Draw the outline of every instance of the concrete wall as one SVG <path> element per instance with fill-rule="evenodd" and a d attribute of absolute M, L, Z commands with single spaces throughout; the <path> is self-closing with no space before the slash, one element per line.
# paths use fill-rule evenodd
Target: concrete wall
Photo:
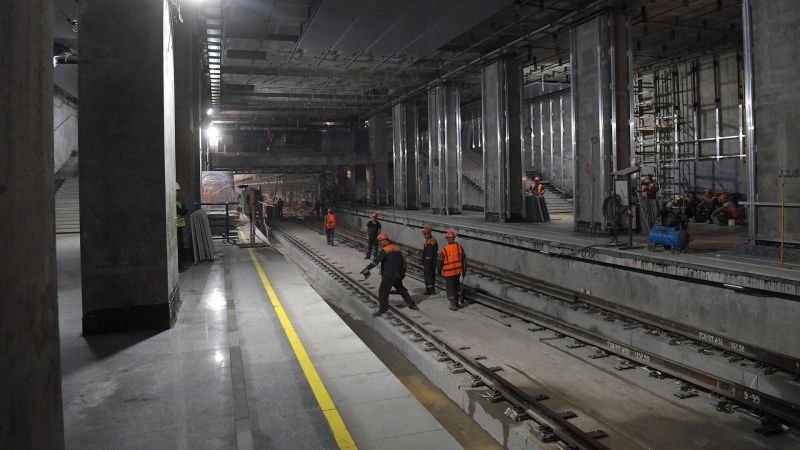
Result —
<path fill-rule="evenodd" d="M 53 96 L 53 113 L 54 129 L 53 133 L 54 167 L 54 172 L 60 168 L 73 151 L 78 151 L 78 112 L 77 105 L 65 100 L 62 96 Z"/>
<path fill-rule="evenodd" d="M 520 238 L 494 230 L 486 231 L 470 227 L 444 227 L 433 220 L 401 219 L 394 221 L 389 218 L 382 219 L 383 230 L 391 236 L 393 241 L 412 246 L 419 246 L 419 229 L 424 226 L 432 227 L 435 238 L 442 239 L 445 231 L 451 229 L 455 231 L 469 258 L 505 271 L 530 277 L 654 314 L 716 334 L 789 355 L 800 357 L 800 327 L 796 327 L 796 318 L 800 312 L 800 302 L 791 297 L 800 294 L 800 282 L 766 277 L 755 277 L 746 272 L 725 270 L 717 267 L 672 262 L 647 256 L 623 255 L 615 251 L 599 249 L 587 251 L 580 245 L 558 244 L 550 239 Z M 343 225 L 354 227 L 367 220 L 365 212 L 342 210 L 336 215 Z M 722 287 L 722 283 L 779 291 L 774 297 L 767 294 L 751 295 Z M 575 258 L 579 250 L 584 256 Z"/>
<path fill-rule="evenodd" d="M 549 181 L 555 186 L 565 192 L 571 194 L 573 190 L 573 163 L 571 141 L 571 99 L 569 90 L 533 99 L 526 103 L 526 119 L 533 117 L 532 121 L 526 122 L 526 126 L 531 128 L 532 135 L 527 137 L 529 157 L 527 163 L 532 170 L 545 180 Z M 530 147 L 531 138 L 533 143 Z"/>
<path fill-rule="evenodd" d="M 752 0 L 753 30 L 753 54 L 756 143 L 756 200 L 760 202 L 781 202 L 781 174 L 788 170 L 791 175 L 800 174 L 800 152 L 798 146 L 800 139 L 800 64 L 797 54 L 797 44 L 800 40 L 800 8 L 795 0 Z M 769 207 L 758 207 L 757 236 L 778 241 L 781 236 L 781 208 Z M 786 239 L 800 244 L 800 208 L 786 209 Z M 786 179 L 786 203 L 800 203 L 800 178 Z"/>

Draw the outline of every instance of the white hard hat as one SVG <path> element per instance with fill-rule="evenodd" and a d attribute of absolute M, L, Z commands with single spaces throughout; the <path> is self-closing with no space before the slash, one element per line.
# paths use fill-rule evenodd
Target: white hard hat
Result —
<path fill-rule="evenodd" d="M 177 190 L 181 190 L 181 188 L 179 184 L 180 183 L 175 182 L 174 185 L 174 189 Z"/>

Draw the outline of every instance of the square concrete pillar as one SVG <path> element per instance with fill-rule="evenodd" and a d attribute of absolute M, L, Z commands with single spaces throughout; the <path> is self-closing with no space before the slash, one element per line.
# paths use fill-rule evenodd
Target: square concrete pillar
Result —
<path fill-rule="evenodd" d="M 374 165 L 372 176 L 372 184 L 371 189 L 373 198 L 372 203 L 379 205 L 388 205 L 387 194 L 391 195 L 393 190 L 392 186 L 393 182 L 389 176 L 389 155 L 390 145 L 388 130 L 388 113 L 379 113 L 369 117 L 369 143 L 370 155 Z"/>
<path fill-rule="evenodd" d="M 83 1 L 80 7 L 80 25 L 79 97 L 81 102 L 80 139 L 81 157 L 80 194 L 83 333 L 90 334 L 125 330 L 141 327 L 167 329 L 172 324 L 179 306 L 175 190 L 175 120 L 172 17 L 167 0 L 143 0 L 135 2 L 109 2 Z M 138 36 L 136 45 L 130 46 L 131 36 Z"/>
<path fill-rule="evenodd" d="M 461 156 L 460 136 L 461 128 L 460 95 L 459 84 L 449 82 L 440 85 L 428 91 L 429 151 L 430 205 L 432 212 L 436 214 L 460 214 L 462 209 L 461 184 Z"/>
<path fill-rule="evenodd" d="M 173 56 L 175 80 L 175 141 L 176 179 L 182 188 L 181 200 L 190 213 L 194 210 L 194 203 L 200 201 L 196 194 L 200 191 L 199 154 L 195 145 L 195 99 L 196 94 L 195 79 L 196 75 L 194 71 L 200 69 L 196 65 L 195 60 L 199 60 L 199 52 L 196 52 L 195 39 L 195 22 L 189 19 L 196 17 L 193 4 L 184 2 L 182 6 L 183 23 L 178 22 L 174 24 L 174 51 Z M 189 233 L 184 233 L 185 245 L 189 248 L 191 240 Z M 187 227 L 191 226 L 187 219 Z"/>
<path fill-rule="evenodd" d="M 749 200 L 755 203 L 749 207 L 750 244 L 781 242 L 781 210 L 783 182 L 785 182 L 785 204 L 790 205 L 785 210 L 783 239 L 789 244 L 800 245 L 800 208 L 792 205 L 800 204 L 800 152 L 797 148 L 800 137 L 800 62 L 796 55 L 796 44 L 800 38 L 800 8 L 795 0 L 745 0 L 743 4 L 745 27 L 745 80 L 746 136 L 750 193 Z"/>
<path fill-rule="evenodd" d="M 611 30 L 608 14 L 605 13 L 570 30 L 572 112 L 573 116 L 572 147 L 574 170 L 574 220 L 576 229 L 593 232 L 606 229 L 601 210 L 603 201 L 613 188 L 611 179 L 612 167 L 612 128 L 611 51 Z"/>
<path fill-rule="evenodd" d="M 419 160 L 418 135 L 418 113 L 415 103 L 401 103 L 393 107 L 393 136 L 394 176 L 395 207 L 402 209 L 419 209 L 419 185 L 420 185 L 418 164 Z"/>
<path fill-rule="evenodd" d="M 504 58 L 482 68 L 482 121 L 484 188 L 484 208 L 486 220 L 503 222 L 519 220 L 524 217 L 524 185 L 525 169 L 523 165 L 524 142 L 523 133 L 523 79 L 521 63 L 514 58 Z"/>
<path fill-rule="evenodd" d="M 64 444 L 60 360 L 55 237 L 53 101 L 53 0 L 4 0 L 0 12 L 0 92 L 0 206 L 3 218 L 0 227 L 0 278 L 4 288 L 0 300 L 0 449 L 64 449 Z"/>

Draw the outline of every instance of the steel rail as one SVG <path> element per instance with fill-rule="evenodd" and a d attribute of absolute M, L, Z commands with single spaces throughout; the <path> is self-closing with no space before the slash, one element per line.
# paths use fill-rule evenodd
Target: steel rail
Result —
<path fill-rule="evenodd" d="M 391 315 L 399 318 L 405 324 L 418 330 L 434 343 L 438 350 L 443 351 L 470 367 L 484 380 L 490 381 L 503 395 L 506 400 L 515 405 L 523 408 L 530 417 L 542 426 L 546 426 L 561 440 L 577 449 L 593 450 L 608 450 L 606 446 L 562 417 L 529 394 L 520 389 L 504 378 L 463 352 L 456 346 L 450 343 L 417 321 L 404 311 L 390 304 Z M 339 281 L 345 283 L 351 291 L 358 290 L 362 296 L 375 299 L 376 295 L 345 272 L 311 251 L 306 244 L 302 243 L 281 227 L 275 227 L 276 231 L 284 236 L 290 243 L 317 263 L 321 265 Z"/>
<path fill-rule="evenodd" d="M 800 376 L 800 359 L 727 337 L 693 326 L 678 322 L 628 306 L 620 304 L 556 285 L 540 280 L 511 273 L 501 273 L 496 269 L 481 263 L 472 261 L 469 266 L 487 277 L 498 279 L 521 288 L 557 298 L 572 303 L 582 302 L 645 324 L 653 326 L 668 332 L 701 342 L 715 348 L 771 365 L 795 376 Z M 398 245 L 408 253 L 417 254 L 419 250 L 403 245 Z"/>
<path fill-rule="evenodd" d="M 641 361 L 642 365 L 655 368 L 676 378 L 692 381 L 704 385 L 707 389 L 726 396 L 750 407 L 762 410 L 796 424 L 800 424 L 800 406 L 785 401 L 748 387 L 716 376 L 649 352 L 584 329 L 493 295 L 476 291 L 474 300 L 483 305 L 584 342 L 624 358 Z M 722 349 L 719 345 L 696 337 L 688 336 L 686 337 Z M 558 299 L 571 304 L 586 296 L 581 294 L 574 300 L 560 298 Z M 541 292 L 552 297 L 559 295 L 558 290 L 551 293 Z M 411 250 L 406 246 L 400 246 L 406 251 Z M 411 263 L 417 268 L 419 264 Z M 476 263 L 470 263 L 471 268 Z M 422 279 L 418 275 L 415 279 Z M 599 309 L 606 309 L 599 305 Z M 416 272 L 421 272 L 418 267 Z M 611 310 L 615 314 L 620 314 Z"/>

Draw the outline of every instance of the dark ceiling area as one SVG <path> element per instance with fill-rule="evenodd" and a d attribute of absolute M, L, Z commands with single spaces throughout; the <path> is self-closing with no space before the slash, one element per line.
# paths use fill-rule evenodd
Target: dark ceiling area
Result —
<path fill-rule="evenodd" d="M 737 46 L 741 44 L 741 8 L 738 0 L 634 0 L 627 2 L 574 0 L 420 1 L 397 2 L 370 0 L 202 0 L 197 9 L 204 48 L 205 75 L 216 121 L 229 126 L 269 126 L 350 125 L 403 96 L 422 94 L 426 85 L 444 79 L 461 82 L 463 102 L 476 101 L 480 95 L 480 67 L 487 55 L 512 53 L 524 61 L 527 82 L 569 82 L 569 26 L 606 7 L 624 8 L 629 17 L 634 68 L 664 64 L 681 57 Z"/>

